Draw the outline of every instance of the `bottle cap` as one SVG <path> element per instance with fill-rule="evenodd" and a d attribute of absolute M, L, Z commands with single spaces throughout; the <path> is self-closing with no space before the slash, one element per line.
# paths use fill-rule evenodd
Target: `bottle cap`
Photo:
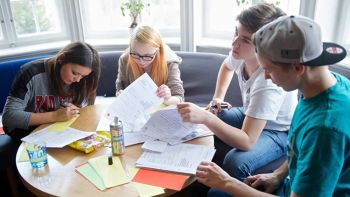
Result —
<path fill-rule="evenodd" d="M 119 120 L 119 118 L 118 117 L 114 117 L 114 123 L 117 124 Z"/>
<path fill-rule="evenodd" d="M 113 160 L 112 156 L 109 156 L 108 159 L 108 164 L 111 165 L 113 164 Z"/>

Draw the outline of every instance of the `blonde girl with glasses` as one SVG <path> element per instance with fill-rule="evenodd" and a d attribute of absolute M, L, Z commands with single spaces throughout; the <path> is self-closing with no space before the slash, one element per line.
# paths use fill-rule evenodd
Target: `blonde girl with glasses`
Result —
<path fill-rule="evenodd" d="M 158 87 L 157 94 L 159 97 L 164 98 L 164 104 L 170 105 L 179 103 L 184 100 L 184 92 L 183 83 L 180 77 L 179 65 L 182 60 L 168 46 L 163 43 L 160 33 L 150 26 L 139 26 L 134 31 L 130 39 L 130 45 L 121 56 L 119 59 L 119 63 L 118 74 L 116 82 L 116 94 L 119 95 L 120 91 L 124 89 L 144 73 L 147 73 L 152 79 Z"/>

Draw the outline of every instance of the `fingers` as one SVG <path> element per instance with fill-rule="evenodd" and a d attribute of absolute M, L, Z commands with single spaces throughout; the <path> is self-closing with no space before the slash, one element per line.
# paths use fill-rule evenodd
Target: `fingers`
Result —
<path fill-rule="evenodd" d="M 220 109 L 216 108 L 211 107 L 209 111 L 210 112 L 215 115 L 217 115 L 219 111 L 219 110 Z"/>
<path fill-rule="evenodd" d="M 67 103 L 66 105 L 65 103 L 65 107 L 66 113 L 68 117 L 73 116 L 79 114 L 80 114 L 80 108 L 71 103 Z"/>
<path fill-rule="evenodd" d="M 263 186 L 264 182 L 260 179 L 259 178 L 255 180 L 256 181 L 251 182 L 250 186 L 254 188 L 261 188 L 259 187 Z"/>
<path fill-rule="evenodd" d="M 232 107 L 232 105 L 231 104 L 227 102 L 224 102 L 222 103 L 227 105 L 227 109 L 231 109 Z"/>
<path fill-rule="evenodd" d="M 181 113 L 181 111 L 189 107 L 191 105 L 189 103 L 185 102 L 177 104 L 177 108 L 180 113 Z"/>
<path fill-rule="evenodd" d="M 197 168 L 196 172 L 196 176 L 199 178 L 204 178 L 208 176 L 209 172 L 209 164 L 208 162 L 204 162 L 204 161 L 200 163 Z"/>
<path fill-rule="evenodd" d="M 171 92 L 170 88 L 166 85 L 162 84 L 164 85 L 159 86 L 156 93 L 158 94 L 156 95 L 162 98 L 167 99 L 170 97 L 171 97 Z"/>
<path fill-rule="evenodd" d="M 248 184 L 246 185 L 251 185 L 251 183 L 253 183 L 256 179 L 256 177 L 254 176 L 249 176 L 244 179 L 244 183 Z"/>
<path fill-rule="evenodd" d="M 116 94 L 117 97 L 121 94 L 123 90 L 119 90 Z"/>
<path fill-rule="evenodd" d="M 215 99 L 212 100 L 209 104 L 206 109 L 212 113 L 216 115 L 224 109 L 228 108 L 228 109 L 232 108 L 231 104 L 227 103 L 229 102 L 224 102 L 223 100 L 215 98 Z"/>

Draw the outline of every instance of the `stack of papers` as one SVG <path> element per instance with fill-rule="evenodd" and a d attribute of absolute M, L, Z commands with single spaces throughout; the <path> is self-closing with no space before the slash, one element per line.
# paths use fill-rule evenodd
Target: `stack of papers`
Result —
<path fill-rule="evenodd" d="M 164 172 L 146 169 L 139 169 L 138 171 L 132 180 L 132 181 L 151 185 L 170 189 L 180 191 L 185 183 L 187 179 L 189 176 L 186 175 L 167 172 Z"/>
<path fill-rule="evenodd" d="M 156 93 L 158 87 L 149 76 L 146 72 L 136 80 L 125 89 L 120 95 L 115 98 L 115 100 L 108 108 L 105 115 L 107 117 L 112 121 L 113 117 L 117 117 L 123 122 L 124 130 L 125 132 L 136 131 L 140 131 L 143 125 L 146 123 L 150 116 L 150 113 L 156 109 L 162 102 L 163 104 L 163 99 L 157 96 Z"/>
<path fill-rule="evenodd" d="M 139 167 L 155 169 L 189 174 L 195 174 L 197 167 L 201 161 L 211 161 L 215 152 L 215 148 L 201 145 L 185 144 L 177 144 L 179 145 L 167 146 L 165 150 L 161 153 L 145 151 L 137 161 L 135 166 Z"/>
<path fill-rule="evenodd" d="M 61 148 L 73 142 L 78 140 L 89 136 L 94 134 L 95 132 L 80 131 L 80 130 L 68 127 L 68 128 L 62 131 L 61 130 L 57 131 L 56 130 L 52 131 L 52 125 L 50 126 L 45 128 L 41 130 L 34 132 L 27 136 L 21 139 L 21 141 L 34 143 L 38 141 L 43 141 L 45 142 L 47 147 L 50 148 Z"/>
<path fill-rule="evenodd" d="M 108 164 L 108 157 L 107 155 L 103 155 L 95 158 L 90 159 L 87 163 L 77 167 L 76 170 L 78 172 L 96 186 L 98 189 L 103 190 L 119 185 L 124 184 L 129 182 L 129 180 L 122 166 L 120 159 L 117 157 L 113 157 L 113 164 L 111 165 Z"/>
<path fill-rule="evenodd" d="M 142 180 L 138 182 L 134 181 L 136 182 L 132 182 L 133 185 L 136 189 L 141 197 L 147 197 L 156 196 L 164 193 L 164 189 L 163 187 L 153 186 L 156 184 L 143 184 Z M 137 174 L 140 174 L 140 172 L 138 168 L 130 167 L 128 167 L 128 170 L 131 176 L 133 177 Z M 149 177 L 148 177 L 145 179 L 151 180 L 153 180 Z M 141 175 L 137 175 L 139 176 Z M 167 186 L 166 184 L 165 186 Z"/>
<path fill-rule="evenodd" d="M 171 105 L 154 113 L 150 119 L 146 123 L 143 127 L 142 130 L 146 135 L 159 140 L 173 144 L 181 143 L 181 139 L 187 136 L 194 131 L 198 130 L 199 126 L 196 124 L 185 122 L 183 122 L 181 117 L 177 110 L 175 105 Z"/>
<path fill-rule="evenodd" d="M 115 115 L 122 121 L 124 129 L 126 145 L 130 145 L 144 142 L 147 138 L 156 139 L 166 142 L 172 145 L 177 144 L 199 137 L 208 135 L 209 132 L 203 130 L 196 124 L 185 122 L 184 123 L 175 105 L 169 106 L 164 108 L 160 107 L 163 101 L 163 100 L 156 95 L 157 86 L 149 76 L 145 73 L 126 88 L 107 109 L 104 113 L 105 115 L 101 118 L 97 128 L 97 130 L 109 130 L 109 123 Z M 129 132 L 138 133 L 127 136 Z M 133 140 L 133 137 L 137 137 L 137 140 Z"/>

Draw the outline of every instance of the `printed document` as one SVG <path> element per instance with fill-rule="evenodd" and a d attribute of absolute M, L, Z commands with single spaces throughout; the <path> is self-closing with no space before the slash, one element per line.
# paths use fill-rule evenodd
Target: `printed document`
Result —
<path fill-rule="evenodd" d="M 150 116 L 150 112 L 156 108 L 162 103 L 163 103 L 163 99 L 157 96 L 156 93 L 158 87 L 149 76 L 147 73 L 145 73 L 137 79 L 124 90 L 107 109 L 106 115 L 111 119 L 116 116 L 123 122 L 124 130 L 125 132 L 134 131 L 140 131 L 141 127 L 146 123 Z"/>
<path fill-rule="evenodd" d="M 140 158 L 137 160 L 136 165 L 138 167 L 150 168 L 155 169 L 169 171 L 184 173 L 191 174 L 195 174 L 197 166 L 199 165 L 201 161 L 211 161 L 215 152 L 215 148 L 201 145 L 185 144 L 179 144 L 172 146 L 168 146 L 164 152 L 160 153 L 144 151 Z"/>
<path fill-rule="evenodd" d="M 181 139 L 189 135 L 200 128 L 197 124 L 183 122 L 181 117 L 177 110 L 175 105 L 171 105 L 154 113 L 144 126 L 142 129 L 145 133 L 145 135 L 149 136 L 155 139 L 158 139 L 162 141 L 167 142 L 170 144 L 176 144 L 177 142 L 181 142 Z"/>
<path fill-rule="evenodd" d="M 61 148 L 73 142 L 78 140 L 89 136 L 94 134 L 96 132 L 92 132 L 82 131 L 72 128 L 68 127 L 66 130 L 62 131 L 51 131 L 50 128 L 52 126 L 50 126 L 35 132 L 21 139 L 22 141 L 35 143 L 37 141 L 43 141 L 45 142 L 47 147 L 50 148 Z"/>

